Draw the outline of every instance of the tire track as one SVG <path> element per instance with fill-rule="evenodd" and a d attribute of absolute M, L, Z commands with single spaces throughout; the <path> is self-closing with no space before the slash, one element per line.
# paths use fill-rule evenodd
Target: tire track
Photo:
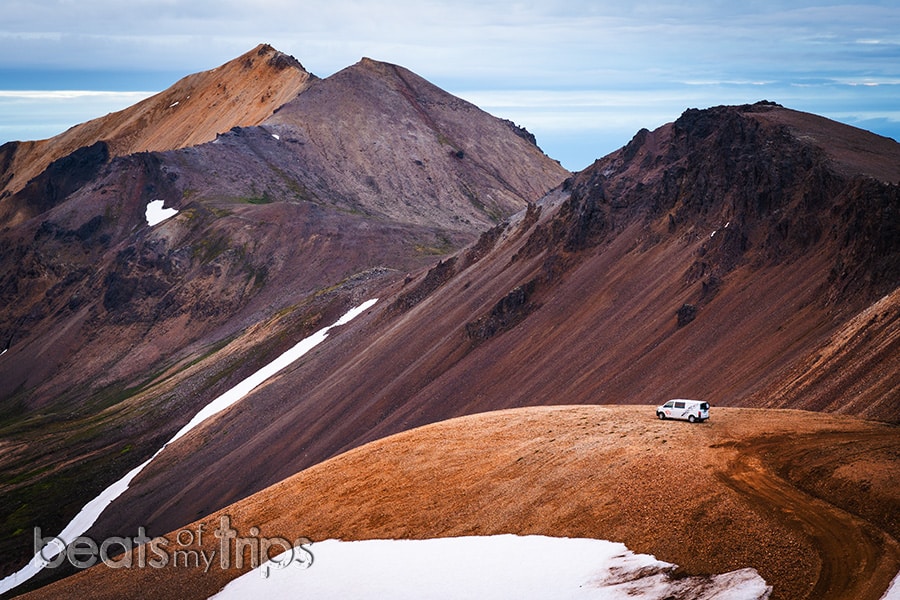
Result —
<path fill-rule="evenodd" d="M 779 462 L 789 463 L 792 456 L 821 447 L 821 440 L 802 437 L 784 438 L 761 438 L 739 446 L 737 457 L 721 475 L 724 482 L 745 498 L 757 512 L 774 517 L 784 525 L 808 539 L 818 551 L 820 568 L 812 588 L 803 598 L 819 600 L 880 600 L 900 568 L 900 546 L 894 538 L 870 523 L 832 504 L 808 494 L 777 475 L 763 463 L 762 456 L 773 457 Z M 773 600 L 781 596 L 776 588 L 773 593 Z M 786 447 L 792 449 L 787 453 L 783 452 Z"/>

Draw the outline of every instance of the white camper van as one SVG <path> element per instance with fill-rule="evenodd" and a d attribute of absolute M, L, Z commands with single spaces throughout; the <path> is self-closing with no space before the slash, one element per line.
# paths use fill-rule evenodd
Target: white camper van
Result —
<path fill-rule="evenodd" d="M 687 420 L 692 423 L 697 422 L 701 422 L 709 418 L 709 404 L 703 401 L 684 399 L 674 399 L 667 402 L 663 405 L 657 407 L 656 412 L 659 419 L 664 420 L 669 418 L 676 419 Z"/>

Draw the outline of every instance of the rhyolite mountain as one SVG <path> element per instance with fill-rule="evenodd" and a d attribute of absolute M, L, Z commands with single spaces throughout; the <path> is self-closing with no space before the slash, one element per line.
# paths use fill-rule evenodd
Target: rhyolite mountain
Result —
<path fill-rule="evenodd" d="M 0 333 L 5 351 L 0 362 L 0 433 L 2 437 L 0 533 L 4 573 L 28 554 L 23 541 L 33 522 L 57 530 L 93 495 L 146 458 L 207 402 L 305 336 L 327 324 L 360 299 L 478 238 L 480 232 L 525 207 L 570 174 L 542 152 L 528 132 L 450 95 L 403 68 L 366 59 L 324 80 L 312 76 L 294 59 L 262 45 L 217 69 L 191 76 L 131 108 L 76 127 L 51 140 L 7 144 L 0 148 L 3 190 L 0 201 Z M 174 217 L 150 227 L 144 211 L 155 199 L 179 211 Z"/>
<path fill-rule="evenodd" d="M 14 142 L 3 145 L 0 151 L 0 194 L 17 192 L 54 162 L 81 148 L 91 147 L 102 140 L 104 152 L 116 157 L 138 152 L 170 150 L 212 141 L 216 135 L 233 127 L 258 125 L 278 108 L 308 86 L 315 78 L 295 59 L 264 44 L 213 70 L 187 76 L 166 90 L 128 108 L 73 127 L 61 134 L 45 140 Z M 0 209 L 6 219 L 10 219 L 10 203 L 5 203 Z M 72 159 L 58 168 L 74 163 Z"/>
<path fill-rule="evenodd" d="M 4 533 L 30 551 L 30 526 L 58 527 L 98 490 L 157 449 L 198 407 L 355 302 L 380 297 L 373 310 L 337 331 L 310 356 L 165 450 L 100 517 L 92 536 L 131 535 L 142 525 L 153 535 L 175 529 L 362 443 L 433 421 L 499 408 L 563 404 L 654 404 L 674 396 L 702 397 L 717 406 L 804 408 L 896 422 L 899 413 L 900 315 L 900 144 L 873 134 L 769 103 L 686 111 L 679 119 L 652 132 L 641 130 L 629 144 L 570 177 L 538 150 L 528 133 L 443 93 L 402 68 L 365 60 L 326 79 L 316 80 L 256 126 L 232 129 L 203 145 L 109 159 L 101 144 L 63 158 L 88 169 L 53 162 L 30 189 L 71 189 L 62 199 L 20 190 L 1 199 L 16 206 L 40 206 L 39 215 L 7 226 L 3 233 L 4 296 L 25 303 L 0 315 L 14 342 L 0 361 L 3 442 L 7 446 Z M 182 212 L 152 229 L 142 220 L 144 207 L 155 198 Z M 54 501 L 39 505 L 37 486 Z"/>
<path fill-rule="evenodd" d="M 380 303 L 294 369 L 254 392 L 248 399 L 199 428 L 157 458 L 98 522 L 98 533 L 132 530 L 140 524 L 167 532 L 316 463 L 368 441 L 423 424 L 472 413 L 519 406 L 570 404 L 658 404 L 671 397 L 701 397 L 718 406 L 757 406 L 812 409 L 896 422 L 898 413 L 900 234 L 900 160 L 865 160 L 865 156 L 900 158 L 900 144 L 868 133 L 768 103 L 687 111 L 679 119 L 652 132 L 640 131 L 626 147 L 598 161 L 516 215 L 486 231 L 474 245 L 386 289 L 370 290 Z"/>

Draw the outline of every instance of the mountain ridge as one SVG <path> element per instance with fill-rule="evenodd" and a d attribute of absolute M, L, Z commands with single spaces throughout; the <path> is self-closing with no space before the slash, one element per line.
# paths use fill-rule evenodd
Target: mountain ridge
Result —
<path fill-rule="evenodd" d="M 0 362 L 0 434 L 11 451 L 0 458 L 0 469 L 12 478 L 0 485 L 9 509 L 1 518 L 5 560 L 20 522 L 44 514 L 47 528 L 77 513 L 82 496 L 94 494 L 148 457 L 202 405 L 302 338 L 381 288 L 469 243 L 485 225 L 503 219 L 569 174 L 507 123 L 461 102 L 409 72 L 404 77 L 416 87 L 412 100 L 370 72 L 350 94 L 342 82 L 301 77 L 305 91 L 297 96 L 297 65 L 264 45 L 224 67 L 244 77 L 256 68 L 278 75 L 292 74 L 280 93 L 290 93 L 276 122 L 268 121 L 270 104 L 258 124 L 211 132 L 214 139 L 192 146 L 116 156 L 109 141 L 98 141 L 53 161 L 18 192 L 0 197 L 0 329 L 11 345 Z M 505 153 L 459 152 L 442 138 L 477 139 L 467 127 L 487 130 Z M 168 220 L 150 227 L 145 215 L 148 204 L 159 201 L 178 212 Z M 347 140 L 362 139 L 347 120 L 367 114 L 365 146 L 349 148 Z M 213 78 L 212 90 L 225 81 L 216 69 L 200 75 Z M 464 119 L 443 118 L 442 113 L 464 106 Z M 403 121 L 416 138 L 384 125 Z M 155 104 L 166 110 L 175 102 L 167 97 Z M 148 125 L 145 138 L 153 138 L 159 127 Z"/>
<path fill-rule="evenodd" d="M 294 343 L 364 300 L 381 298 L 372 310 L 333 332 L 315 352 L 166 449 L 102 515 L 90 533 L 98 539 L 146 527 L 152 535 L 175 529 L 361 445 L 419 426 L 485 411 L 550 404 L 652 404 L 673 397 L 703 397 L 717 407 L 800 407 L 896 422 L 899 398 L 900 189 L 896 182 L 900 144 L 770 103 L 690 110 L 654 131 L 640 130 L 626 146 L 573 175 L 542 153 L 530 134 L 450 95 L 400 66 L 364 59 L 326 79 L 308 79 L 305 88 L 255 125 L 235 126 L 196 146 L 115 156 L 103 140 L 60 157 L 15 193 L 0 197 L 3 215 L 0 328 L 14 337 L 0 363 L 0 432 L 9 451 L 2 459 L 4 557 L 33 520 L 51 530 L 77 511 L 80 504 L 155 451 L 203 403 L 232 386 Z M 180 212 L 160 225 L 147 226 L 143 211 L 154 200 Z"/>
<path fill-rule="evenodd" d="M 0 174 L 0 197 L 20 191 L 28 181 L 40 174 L 49 164 L 83 147 L 102 141 L 107 144 L 111 156 L 120 156 L 137 152 L 175 149 L 210 141 L 218 134 L 237 126 L 256 125 L 267 117 L 279 106 L 305 88 L 313 77 L 297 60 L 276 50 L 267 44 L 261 44 L 241 56 L 215 69 L 186 76 L 165 90 L 123 110 L 83 123 L 49 139 L 29 142 L 11 142 L 0 147 L 0 156 L 5 167 Z M 11 214 L 0 210 L 0 219 L 22 219 Z"/>
<path fill-rule="evenodd" d="M 798 396 L 780 390 L 846 326 L 858 337 L 851 353 L 862 361 L 853 368 L 868 374 L 864 388 L 811 368 L 801 386 L 805 397 L 841 398 L 852 390 L 856 397 L 820 407 L 872 419 L 897 421 L 896 375 L 900 352 L 895 318 L 859 319 L 858 315 L 881 302 L 883 290 L 897 287 L 897 239 L 877 211 L 866 213 L 867 205 L 894 207 L 898 186 L 833 175 L 820 153 L 810 151 L 781 128 L 759 127 L 753 111 L 737 107 L 704 113 L 744 132 L 745 151 L 725 152 L 721 145 L 741 138 L 704 125 L 678 133 L 672 124 L 638 136 L 635 143 L 607 157 L 486 234 L 474 246 L 387 288 L 370 316 L 362 317 L 307 362 L 254 394 L 253 401 L 220 416 L 206 435 L 199 431 L 146 472 L 97 525 L 104 532 L 131 514 L 145 515 L 139 521 L 165 532 L 328 458 L 363 444 L 414 427 L 475 412 L 547 404 L 658 404 L 671 397 L 701 397 L 718 406 L 796 407 Z M 855 234 L 874 223 L 888 227 L 872 239 L 886 245 L 876 252 Z M 229 472 L 226 480 L 192 482 L 190 472 Z M 783 155 L 748 152 L 769 142 L 794 148 Z M 733 171 L 756 181 L 749 191 L 729 185 Z M 646 159 L 660 167 L 646 178 L 637 166 Z M 858 268 L 836 272 L 835 266 L 852 257 Z M 886 300 L 874 313 L 888 316 L 895 305 Z M 278 407 L 279 421 L 255 425 Z M 692 307 L 693 319 L 678 319 L 684 306 Z M 139 499 L 153 490 L 153 506 Z M 678 127 L 697 123 L 695 114 Z M 229 430 L 227 440 L 211 432 Z"/>

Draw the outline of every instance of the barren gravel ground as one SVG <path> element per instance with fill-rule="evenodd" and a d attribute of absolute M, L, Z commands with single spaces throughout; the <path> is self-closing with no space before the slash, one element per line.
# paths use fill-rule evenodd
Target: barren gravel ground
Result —
<path fill-rule="evenodd" d="M 711 421 L 700 425 L 656 420 L 652 406 L 568 406 L 515 409 L 453 419 L 379 440 L 319 464 L 203 520 L 207 532 L 214 531 L 225 514 L 241 536 L 258 526 L 262 537 L 326 539 L 418 538 L 509 533 L 598 538 L 624 542 L 629 548 L 680 565 L 685 574 L 720 573 L 744 567 L 755 567 L 774 589 L 773 599 L 879 599 L 900 568 L 900 488 L 900 432 L 896 426 L 802 411 L 713 408 Z M 241 571 L 214 565 L 206 574 L 199 568 L 91 569 L 40 591 L 42 598 L 90 596 L 208 597 Z M 202 542 L 207 553 L 219 549 L 219 540 L 207 533 Z"/>

